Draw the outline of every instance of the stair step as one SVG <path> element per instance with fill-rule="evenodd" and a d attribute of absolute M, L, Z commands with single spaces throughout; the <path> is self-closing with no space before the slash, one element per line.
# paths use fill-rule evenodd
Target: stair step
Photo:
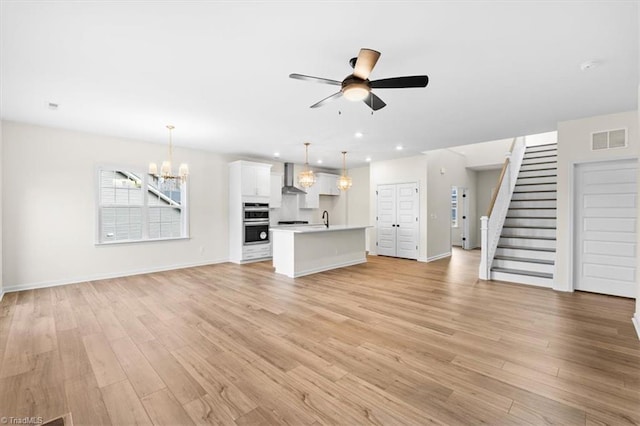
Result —
<path fill-rule="evenodd" d="M 555 199 L 556 191 L 534 191 L 522 192 L 514 191 L 512 197 L 512 201 L 532 201 L 546 199 L 551 199 L 549 198 Z"/>
<path fill-rule="evenodd" d="M 557 239 L 554 237 L 522 237 L 509 234 L 503 234 L 499 237 L 501 238 L 510 239 L 516 238 L 532 240 L 543 240 L 554 241 Z"/>
<path fill-rule="evenodd" d="M 509 206 L 510 209 L 519 208 L 546 208 L 544 207 L 551 208 L 556 208 L 557 204 L 557 199 L 540 199 L 538 200 L 512 200 Z"/>
<path fill-rule="evenodd" d="M 493 258 L 496 259 L 503 260 L 516 261 L 530 263 L 537 263 L 547 265 L 554 265 L 554 260 L 545 259 L 529 258 L 517 256 L 498 255 Z"/>
<path fill-rule="evenodd" d="M 521 165 L 540 165 L 538 166 L 547 165 L 552 165 L 550 164 L 556 165 L 557 161 L 554 156 L 554 159 L 541 158 L 537 158 L 523 159 Z"/>
<path fill-rule="evenodd" d="M 549 164 L 522 164 L 520 170 L 520 172 L 527 171 L 542 171 L 557 170 L 557 163 L 553 162 L 555 163 Z"/>
<path fill-rule="evenodd" d="M 543 184 L 557 184 L 557 175 L 551 176 L 538 176 L 518 177 L 516 181 L 516 185 L 520 185 Z"/>
<path fill-rule="evenodd" d="M 535 152 L 531 153 L 527 153 L 523 156 L 523 160 L 536 159 L 551 159 L 549 158 L 557 159 L 557 153 L 555 152 Z"/>
<path fill-rule="evenodd" d="M 526 178 L 531 177 L 535 178 L 538 177 L 557 176 L 557 168 L 549 168 L 551 169 L 535 170 L 523 170 L 521 169 L 518 175 L 518 179 Z"/>
<path fill-rule="evenodd" d="M 541 287 L 549 288 L 553 288 L 553 278 L 534 276 L 531 275 L 515 274 L 499 271 L 492 271 L 490 276 L 491 280 L 522 284 Z"/>
<path fill-rule="evenodd" d="M 536 272 L 532 271 L 519 270 L 507 268 L 502 268 L 498 267 L 494 268 L 492 266 L 491 271 L 500 272 L 517 275 L 522 275 L 538 277 L 542 278 L 546 278 L 553 279 L 553 273 Z"/>
<path fill-rule="evenodd" d="M 557 243 L 555 238 L 533 238 L 518 236 L 509 236 L 501 235 L 498 244 L 500 247 L 509 246 L 526 247 L 527 249 L 544 250 L 555 250 Z"/>
<path fill-rule="evenodd" d="M 505 226 L 502 231 L 504 236 L 508 238 L 511 237 L 534 238 L 551 238 L 555 239 L 557 232 L 556 228 L 528 227 L 515 227 Z"/>
<path fill-rule="evenodd" d="M 535 152 L 547 150 L 557 150 L 557 143 L 550 143 L 552 144 L 535 145 L 531 146 L 527 146 L 525 152 Z"/>
<path fill-rule="evenodd" d="M 534 248 L 522 246 L 512 245 L 498 245 L 497 248 L 500 249 L 524 250 L 534 251 L 547 252 L 551 252 L 555 253 L 556 250 L 553 248 Z"/>
<path fill-rule="evenodd" d="M 516 248 L 506 247 L 502 247 L 498 246 L 496 250 L 495 256 L 501 256 L 522 258 L 537 259 L 551 261 L 555 261 L 556 254 L 554 249 L 540 249 L 522 248 L 518 248 L 518 246 L 512 246 Z"/>
<path fill-rule="evenodd" d="M 504 227 L 530 227 L 548 229 L 557 227 L 557 218 L 541 217 L 506 217 L 504 223 Z"/>
<path fill-rule="evenodd" d="M 542 183 L 539 184 L 515 185 L 514 192 L 531 192 L 553 190 L 555 191 L 557 188 L 557 183 Z"/>
<path fill-rule="evenodd" d="M 535 209 L 531 208 L 513 209 L 509 208 L 506 218 L 557 218 L 557 208 L 549 208 Z"/>

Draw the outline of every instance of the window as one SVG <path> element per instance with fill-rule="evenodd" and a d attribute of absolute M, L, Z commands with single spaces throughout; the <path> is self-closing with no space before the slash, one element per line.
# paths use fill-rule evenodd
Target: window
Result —
<path fill-rule="evenodd" d="M 451 192 L 451 225 L 454 229 L 458 227 L 458 188 L 456 187 L 452 187 Z"/>
<path fill-rule="evenodd" d="M 155 176 L 118 169 L 105 169 L 98 169 L 98 195 L 97 243 L 128 242 L 180 238 L 188 237 L 187 229 L 186 198 L 186 182 L 175 180 L 159 181 Z"/>

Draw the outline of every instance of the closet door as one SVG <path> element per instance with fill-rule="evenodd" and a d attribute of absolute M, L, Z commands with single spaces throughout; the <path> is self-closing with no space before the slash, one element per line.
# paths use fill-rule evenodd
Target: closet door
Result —
<path fill-rule="evenodd" d="M 396 256 L 411 259 L 417 259 L 418 255 L 418 235 L 419 231 L 418 224 L 418 212 L 419 200 L 416 183 L 411 183 L 407 184 L 397 184 L 396 196 L 397 200 L 396 207 Z"/>
<path fill-rule="evenodd" d="M 392 256 L 396 256 L 396 191 L 396 185 L 379 185 L 377 192 L 377 252 L 379 255 Z"/>
<path fill-rule="evenodd" d="M 377 251 L 379 255 L 417 259 L 418 255 L 419 215 L 419 197 L 417 189 L 417 183 L 409 183 L 405 184 L 399 184 L 379 185 L 377 192 Z"/>

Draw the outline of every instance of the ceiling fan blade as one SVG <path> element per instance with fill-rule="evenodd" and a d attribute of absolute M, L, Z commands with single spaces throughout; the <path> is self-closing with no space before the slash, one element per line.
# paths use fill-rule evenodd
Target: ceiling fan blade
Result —
<path fill-rule="evenodd" d="M 331 95 L 316 103 L 310 106 L 310 108 L 316 108 L 321 106 L 342 96 L 342 91 L 340 91 L 336 93 Z"/>
<path fill-rule="evenodd" d="M 381 88 L 404 88 L 425 87 L 427 86 L 429 79 L 425 74 L 420 76 L 411 76 L 390 78 L 371 81 L 370 84 L 372 88 L 380 89 Z"/>
<path fill-rule="evenodd" d="M 308 81 L 326 84 L 332 85 L 336 85 L 340 86 L 342 83 L 339 81 L 328 79 L 298 74 L 293 73 L 289 75 L 290 78 Z"/>
<path fill-rule="evenodd" d="M 367 80 L 371 72 L 378 60 L 380 56 L 380 52 L 371 49 L 363 48 L 360 51 L 355 64 L 353 75 L 363 80 Z"/>
<path fill-rule="evenodd" d="M 386 103 L 373 93 L 369 91 L 369 95 L 362 101 L 374 111 L 381 109 L 386 106 Z"/>

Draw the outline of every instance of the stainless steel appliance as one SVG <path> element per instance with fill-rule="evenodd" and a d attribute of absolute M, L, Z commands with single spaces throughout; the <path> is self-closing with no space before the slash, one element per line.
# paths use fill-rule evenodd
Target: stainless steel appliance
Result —
<path fill-rule="evenodd" d="M 243 203 L 243 245 L 265 244 L 269 244 L 269 205 L 266 203 Z"/>

